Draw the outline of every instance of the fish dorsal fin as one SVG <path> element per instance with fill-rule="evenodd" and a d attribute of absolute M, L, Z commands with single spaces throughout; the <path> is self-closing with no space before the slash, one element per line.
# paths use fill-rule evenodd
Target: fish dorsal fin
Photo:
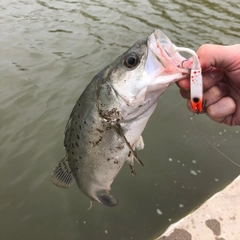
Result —
<path fill-rule="evenodd" d="M 59 187 L 65 188 L 69 188 L 73 182 L 74 180 L 71 169 L 70 169 L 68 161 L 68 157 L 66 154 L 60 161 L 57 166 L 53 169 L 53 171 L 51 175 L 51 179 L 54 184 Z"/>

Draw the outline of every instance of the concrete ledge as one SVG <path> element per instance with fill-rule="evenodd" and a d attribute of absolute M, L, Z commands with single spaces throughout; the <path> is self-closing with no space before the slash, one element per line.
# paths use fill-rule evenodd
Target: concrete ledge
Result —
<path fill-rule="evenodd" d="M 239 176 L 224 189 L 216 194 L 208 200 L 196 210 L 168 228 L 165 233 L 155 240 L 240 240 L 240 176 Z"/>

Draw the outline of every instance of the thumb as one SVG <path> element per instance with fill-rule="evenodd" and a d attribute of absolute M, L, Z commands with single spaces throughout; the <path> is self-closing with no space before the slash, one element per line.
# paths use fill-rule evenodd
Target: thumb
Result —
<path fill-rule="evenodd" d="M 240 62 L 239 58 L 240 52 L 240 44 L 233 45 L 227 46 L 218 45 L 210 44 L 204 44 L 198 49 L 197 53 L 203 69 L 208 69 L 209 67 L 224 68 L 222 69 L 233 70 L 239 66 Z"/>

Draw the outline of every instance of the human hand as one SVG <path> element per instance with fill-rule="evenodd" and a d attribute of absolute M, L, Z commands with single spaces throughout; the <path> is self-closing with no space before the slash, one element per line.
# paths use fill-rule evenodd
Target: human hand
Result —
<path fill-rule="evenodd" d="M 240 125 L 240 44 L 225 46 L 209 44 L 205 44 L 200 47 L 197 52 L 201 64 L 203 76 L 203 101 L 205 101 L 205 112 L 212 120 L 232 126 Z M 177 82 L 177 84 L 180 88 L 180 92 L 183 97 L 187 99 L 190 98 L 190 83 L 189 79 L 184 79 Z M 188 109 L 192 112 L 191 107 L 190 99 L 187 102 Z"/>

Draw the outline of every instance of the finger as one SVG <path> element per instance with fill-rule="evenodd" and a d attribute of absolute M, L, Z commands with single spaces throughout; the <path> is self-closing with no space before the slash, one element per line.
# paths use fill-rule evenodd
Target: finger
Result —
<path fill-rule="evenodd" d="M 229 116 L 234 113 L 236 109 L 236 105 L 233 99 L 229 97 L 224 97 L 222 99 L 206 108 L 206 112 L 209 117 L 213 120 L 217 122 L 221 123 L 221 122 L 226 124 L 231 125 L 230 119 Z"/>
<path fill-rule="evenodd" d="M 190 87 L 190 80 L 188 77 L 187 79 L 183 79 L 176 82 L 177 86 L 181 89 L 186 90 L 184 91 L 189 91 Z"/>
<path fill-rule="evenodd" d="M 233 59 L 239 59 L 240 50 L 240 46 L 239 44 L 227 46 L 216 45 L 212 44 L 204 44 L 198 49 L 197 53 L 203 69 L 206 69 L 212 66 L 219 68 L 227 69 L 230 68 L 232 63 L 233 63 Z"/>
<path fill-rule="evenodd" d="M 192 108 L 191 101 L 189 98 L 186 103 L 186 105 L 189 111 L 192 112 L 193 112 Z"/>
<path fill-rule="evenodd" d="M 219 83 L 218 85 L 212 87 L 208 90 L 204 92 L 203 97 L 203 98 L 205 102 L 205 107 L 207 107 L 217 102 L 222 98 L 225 97 L 228 93 L 228 89 L 227 85 L 223 83 Z"/>
<path fill-rule="evenodd" d="M 209 89 L 215 85 L 220 81 L 223 80 L 223 79 L 225 75 L 223 70 L 221 69 L 216 68 L 212 68 L 205 71 L 203 73 L 203 89 L 204 91 Z"/>
<path fill-rule="evenodd" d="M 188 91 L 183 90 L 185 89 L 180 89 L 180 93 L 183 98 L 188 99 L 190 98 L 190 92 Z"/>

